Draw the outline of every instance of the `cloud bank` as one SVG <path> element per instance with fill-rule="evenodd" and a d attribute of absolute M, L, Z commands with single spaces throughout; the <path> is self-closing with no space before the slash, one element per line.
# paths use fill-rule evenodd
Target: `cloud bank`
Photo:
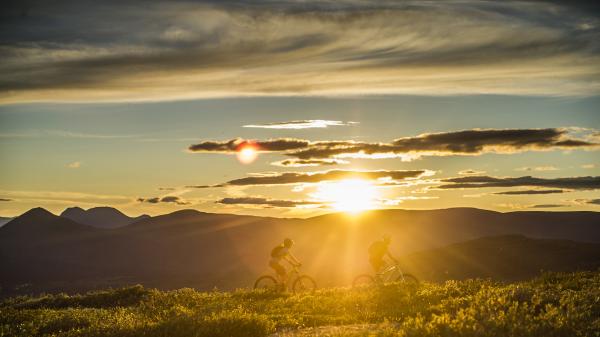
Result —
<path fill-rule="evenodd" d="M 527 151 L 569 150 L 580 149 L 596 149 L 600 148 L 600 143 L 589 140 L 589 135 L 574 137 L 572 128 L 548 128 L 544 129 L 476 129 L 447 132 L 422 134 L 417 136 L 400 138 L 388 143 L 357 142 L 349 140 L 331 141 L 310 141 L 301 139 L 287 138 L 273 139 L 261 141 L 250 141 L 237 138 L 225 141 L 206 141 L 188 146 L 188 151 L 206 153 L 210 152 L 221 153 L 234 153 L 242 146 L 250 142 L 256 146 L 260 151 L 269 152 L 277 152 L 301 160 L 315 160 L 349 158 L 401 158 L 408 161 L 424 156 L 471 155 L 480 155 L 486 153 L 511 153 Z M 587 130 L 588 134 L 594 130 Z M 581 129 L 576 132 L 581 133 Z"/>
<path fill-rule="evenodd" d="M 470 94 L 563 95 L 593 95 L 600 93 L 600 25 L 597 7 L 582 6 L 582 2 L 535 1 L 528 2 L 512 1 L 345 1 L 145 1 L 142 7 L 134 0 L 111 1 L 64 1 L 41 1 L 5 2 L 1 5 L 0 36 L 0 102 L 91 100 L 148 100 L 228 96 L 267 95 L 421 94 L 432 95 Z"/>

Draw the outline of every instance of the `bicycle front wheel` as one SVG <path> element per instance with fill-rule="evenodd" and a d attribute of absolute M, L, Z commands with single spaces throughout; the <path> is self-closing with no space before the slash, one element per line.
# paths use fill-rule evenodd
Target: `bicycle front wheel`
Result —
<path fill-rule="evenodd" d="M 357 287 L 371 285 L 375 283 L 375 281 L 374 277 L 368 274 L 361 274 L 354 279 L 352 285 L 353 287 Z"/>
<path fill-rule="evenodd" d="M 317 287 L 316 282 L 310 277 L 306 275 L 300 275 L 294 282 L 292 288 L 295 294 L 296 293 L 311 293 L 315 291 Z"/>
<path fill-rule="evenodd" d="M 260 276 L 255 282 L 254 285 L 254 289 L 276 290 L 279 289 L 279 284 L 277 280 L 273 277 L 269 275 L 262 275 L 264 276 Z"/>
<path fill-rule="evenodd" d="M 418 279 L 414 276 L 410 274 L 404 274 L 400 276 L 399 276 L 397 280 L 399 282 L 401 282 L 408 285 L 418 285 L 419 283 Z"/>

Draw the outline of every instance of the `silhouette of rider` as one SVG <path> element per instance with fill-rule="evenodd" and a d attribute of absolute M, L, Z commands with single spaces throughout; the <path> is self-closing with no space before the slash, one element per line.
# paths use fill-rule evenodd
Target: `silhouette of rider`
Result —
<path fill-rule="evenodd" d="M 302 264 L 299 261 L 295 256 L 291 254 L 290 249 L 294 246 L 294 241 L 289 238 L 285 238 L 283 243 L 273 248 L 271 252 L 271 258 L 269 262 L 269 266 L 274 269 L 282 284 L 286 284 L 288 275 L 286 268 L 280 263 L 284 260 L 291 265 L 298 267 Z"/>
<path fill-rule="evenodd" d="M 391 242 L 391 237 L 388 235 L 384 235 L 381 240 L 376 241 L 371 244 L 368 249 L 369 257 L 369 261 L 372 267 L 376 274 L 380 272 L 386 264 L 383 258 L 386 256 L 395 263 L 398 263 L 398 260 L 391 254 L 389 250 L 389 246 Z"/>

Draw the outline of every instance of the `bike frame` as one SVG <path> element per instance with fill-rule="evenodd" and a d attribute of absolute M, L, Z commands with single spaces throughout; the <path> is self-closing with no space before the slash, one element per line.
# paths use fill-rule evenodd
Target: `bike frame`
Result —
<path fill-rule="evenodd" d="M 377 273 L 376 272 L 377 279 L 379 279 L 387 282 L 391 281 L 390 278 L 393 272 L 397 271 L 399 273 L 400 279 L 401 277 L 403 281 L 404 279 L 404 274 L 401 269 L 397 263 L 392 264 L 386 267 L 381 271 Z"/>

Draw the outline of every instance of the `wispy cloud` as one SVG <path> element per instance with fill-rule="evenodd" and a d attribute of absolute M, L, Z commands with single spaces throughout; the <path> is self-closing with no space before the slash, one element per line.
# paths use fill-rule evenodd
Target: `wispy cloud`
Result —
<path fill-rule="evenodd" d="M 559 169 L 553 166 L 538 166 L 536 167 L 524 167 L 516 168 L 515 171 L 534 171 L 538 172 L 549 171 L 555 171 L 559 170 Z"/>
<path fill-rule="evenodd" d="M 596 205 L 600 206 L 600 198 L 596 198 L 598 199 L 577 199 L 571 201 L 574 203 L 580 205 Z"/>
<path fill-rule="evenodd" d="M 332 126 L 349 126 L 354 125 L 359 123 L 350 121 L 349 122 L 330 120 L 295 120 L 293 121 L 276 122 L 261 124 L 245 125 L 242 127 L 249 128 L 255 128 L 278 129 L 299 129 L 322 128 L 326 128 Z"/>
<path fill-rule="evenodd" d="M 216 203 L 227 205 L 245 205 L 265 207 L 291 208 L 307 206 L 319 206 L 324 205 L 327 203 L 322 201 L 300 200 L 291 200 L 271 199 L 260 197 L 235 197 L 237 198 L 228 197 L 216 201 Z"/>
<path fill-rule="evenodd" d="M 69 131 L 65 130 L 43 130 L 36 129 L 32 130 L 26 130 L 18 132 L 0 133 L 0 138 L 43 138 L 50 137 L 63 138 L 86 139 L 126 139 L 139 137 L 139 135 L 126 135 L 104 134 L 90 133 Z"/>
<path fill-rule="evenodd" d="M 436 187 L 442 189 L 488 188 L 511 187 L 541 187 L 562 189 L 585 190 L 591 190 L 600 189 L 600 176 L 552 178 L 548 179 L 529 176 L 519 177 L 508 177 L 474 176 L 468 176 L 466 177 L 460 177 L 443 179 L 440 181 L 447 183 Z"/>
<path fill-rule="evenodd" d="M 277 161 L 270 164 L 275 166 L 290 167 L 309 167 L 324 166 L 328 166 L 344 164 L 348 164 L 349 162 L 344 160 L 336 159 L 285 159 L 287 160 Z"/>
<path fill-rule="evenodd" d="M 486 171 L 481 170 L 465 169 L 467 170 L 462 170 L 457 173 L 460 175 L 481 175 L 486 173 Z"/>
<path fill-rule="evenodd" d="M 77 169 L 81 167 L 82 163 L 78 161 L 76 161 L 74 162 L 69 163 L 65 166 L 68 168 L 73 169 Z"/>
<path fill-rule="evenodd" d="M 259 1 L 250 3 L 225 1 L 149 1 L 142 9 L 130 0 L 116 2 L 28 2 L 15 6 L 2 5 L 3 28 L 0 34 L 3 62 L 0 68 L 0 100 L 6 102 L 45 100 L 146 100 L 248 95 L 447 94 L 588 95 L 599 93 L 599 24 L 596 12 L 577 8 L 582 2 L 509 1 L 505 2 L 341 1 Z M 86 13 L 82 15 L 68 15 L 64 13 Z"/>
<path fill-rule="evenodd" d="M 269 173 L 257 174 L 242 178 L 231 180 L 222 184 L 214 185 L 186 186 L 190 188 L 203 188 L 233 186 L 279 185 L 312 184 L 329 181 L 334 181 L 354 179 L 371 180 L 375 181 L 378 180 L 383 184 L 400 182 L 406 180 L 416 179 L 434 174 L 434 171 L 424 170 L 375 170 L 371 171 L 349 170 L 328 170 L 330 171 L 310 172 L 299 172 Z"/>

